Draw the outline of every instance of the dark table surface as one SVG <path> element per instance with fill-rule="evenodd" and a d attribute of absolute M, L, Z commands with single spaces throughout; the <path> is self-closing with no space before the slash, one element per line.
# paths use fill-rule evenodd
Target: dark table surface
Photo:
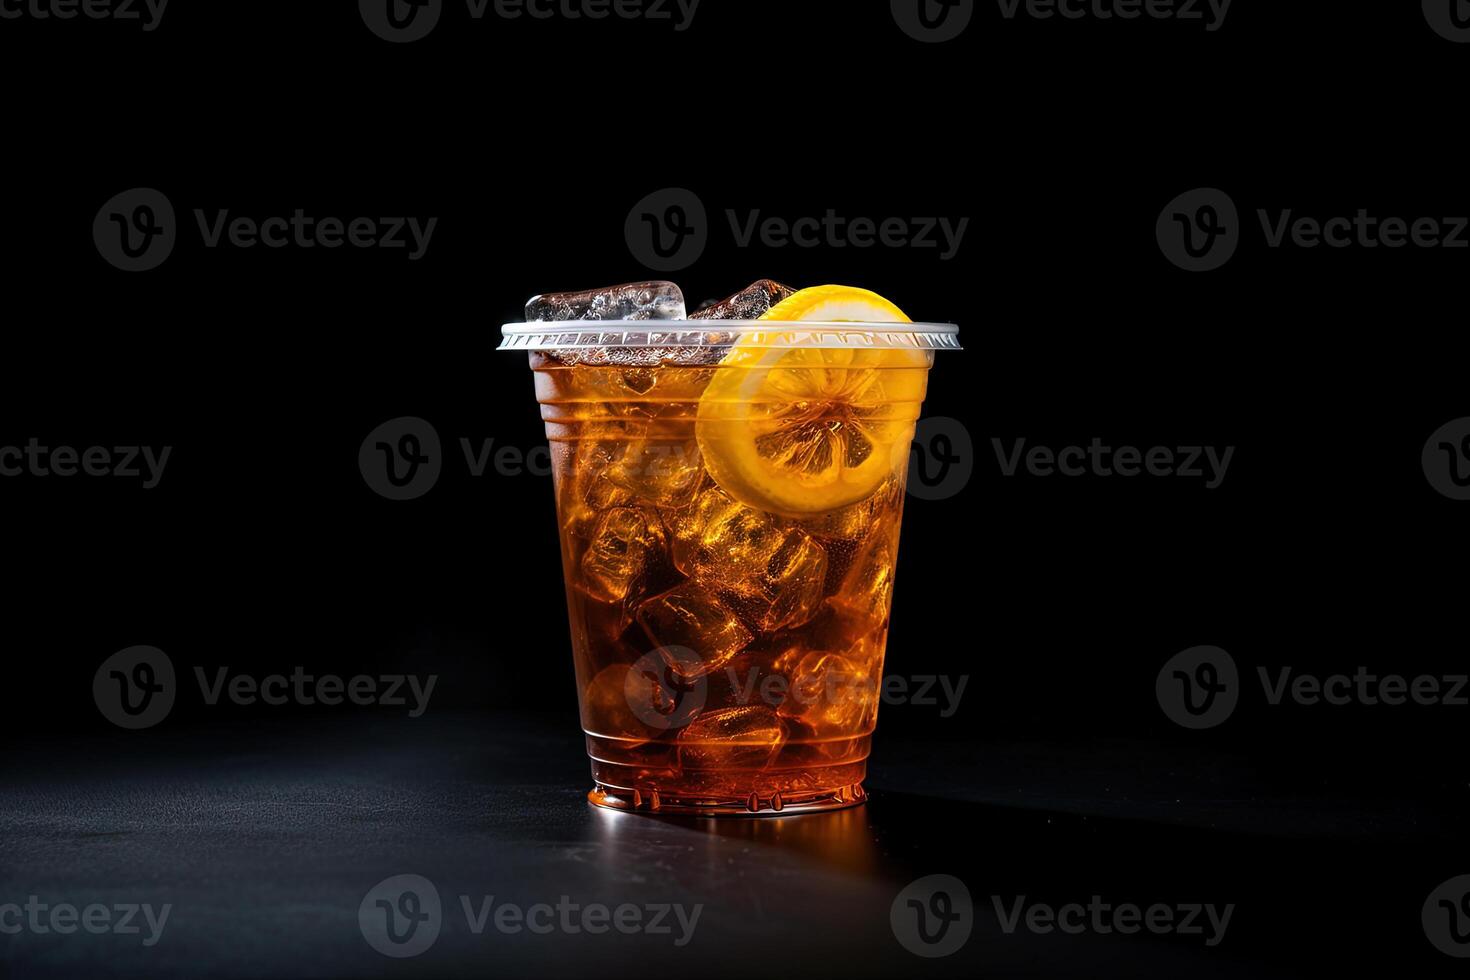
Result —
<path fill-rule="evenodd" d="M 588 806 L 586 764 L 577 731 L 560 719 L 467 713 L 416 719 L 237 724 L 29 743 L 0 788 L 0 902 L 169 904 L 169 917 L 153 946 L 140 935 L 0 933 L 0 973 L 15 976 L 659 975 L 1272 976 L 1315 974 L 1335 963 L 1454 966 L 1425 943 L 1418 912 L 1429 887 L 1456 871 L 1448 813 L 1402 800 L 1296 799 L 1260 792 L 1248 763 L 1126 742 L 964 744 L 878 738 L 867 805 L 831 814 L 718 820 L 628 815 Z M 995 904 L 1088 902 L 1094 894 L 1109 902 L 1235 905 L 1224 939 L 1211 947 L 1202 936 L 1005 931 Z M 546 902 L 703 906 L 687 944 L 672 935 L 471 930 L 461 898 L 471 905 Z M 936 960 L 915 956 L 896 940 L 889 911 L 907 883 L 932 873 L 957 876 L 973 898 L 973 933 L 958 953 Z M 430 880 L 441 898 L 440 932 L 434 944 L 410 959 L 375 952 L 359 926 L 359 906 L 379 881 L 408 873 Z"/>

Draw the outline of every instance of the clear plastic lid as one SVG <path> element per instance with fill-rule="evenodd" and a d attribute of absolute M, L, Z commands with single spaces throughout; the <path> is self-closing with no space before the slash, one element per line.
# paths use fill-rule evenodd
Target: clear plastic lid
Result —
<path fill-rule="evenodd" d="M 943 323 L 881 323 L 841 321 L 707 320 L 607 320 L 603 321 L 549 321 L 503 324 L 501 350 L 560 351 L 616 349 L 725 348 L 735 345 L 774 348 L 799 347 L 817 348 L 959 350 L 958 325 Z"/>

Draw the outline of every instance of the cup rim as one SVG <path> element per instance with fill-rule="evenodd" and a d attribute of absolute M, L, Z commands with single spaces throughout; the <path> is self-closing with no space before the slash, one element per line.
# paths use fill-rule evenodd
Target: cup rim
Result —
<path fill-rule="evenodd" d="M 502 324 L 501 350 L 556 350 L 606 348 L 724 348 L 738 345 L 748 347 L 810 347 L 832 349 L 888 349 L 961 350 L 955 323 L 918 322 L 731 320 L 631 320 L 518 322 Z"/>

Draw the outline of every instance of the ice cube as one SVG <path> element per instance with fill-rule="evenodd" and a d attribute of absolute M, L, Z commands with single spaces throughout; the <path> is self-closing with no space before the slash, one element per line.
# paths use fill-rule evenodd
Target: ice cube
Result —
<path fill-rule="evenodd" d="M 680 320 L 686 317 L 685 301 L 680 289 L 675 283 L 664 281 L 648 281 L 575 292 L 549 293 L 533 297 L 526 305 L 525 316 L 526 322 L 559 321 L 650 320 Z"/>
<path fill-rule="evenodd" d="M 875 673 L 880 669 L 886 643 L 885 622 L 876 622 L 837 603 L 836 597 L 826 599 L 815 617 L 803 626 L 801 637 L 806 649 L 818 649 L 841 653 L 854 663 L 872 668 Z M 784 673 L 789 677 L 794 661 L 784 654 L 789 662 Z"/>
<path fill-rule="evenodd" d="M 796 626 L 812 618 L 820 606 L 829 564 L 825 549 L 806 532 L 778 518 L 733 501 L 719 489 L 712 486 L 701 493 L 691 508 L 671 521 L 674 537 L 673 558 L 680 570 L 709 587 L 733 593 L 738 597 L 738 610 L 766 632 Z"/>
<path fill-rule="evenodd" d="M 707 305 L 691 315 L 689 319 L 728 319 L 751 320 L 759 319 L 775 305 L 796 292 L 793 288 L 769 279 L 763 279 L 721 301 Z"/>
<path fill-rule="evenodd" d="M 589 475 L 584 498 L 587 505 L 595 512 L 601 512 L 610 509 L 634 505 L 631 493 L 611 480 L 607 470 Z"/>
<path fill-rule="evenodd" d="M 599 518 L 581 562 L 582 579 L 585 589 L 594 597 L 611 603 L 627 599 L 636 579 L 642 573 L 650 551 L 660 546 L 662 527 L 656 516 L 634 508 L 616 508 L 606 512 Z"/>
<path fill-rule="evenodd" d="M 828 559 L 824 548 L 803 531 L 793 531 L 781 549 L 772 559 L 761 582 L 763 598 L 770 603 L 761 615 L 760 626 L 763 631 L 772 631 L 801 625 L 811 619 L 820 606 L 827 575 Z"/>
<path fill-rule="evenodd" d="M 602 440 L 588 438 L 572 444 L 566 475 L 558 475 L 558 492 L 561 502 L 561 520 L 573 537 L 584 539 L 591 538 L 603 513 L 615 508 L 633 506 L 637 501 L 632 493 L 610 481 L 607 474 L 622 456 L 623 444 L 610 439 Z"/>
<path fill-rule="evenodd" d="M 784 740 L 784 734 L 778 717 L 772 708 L 764 706 L 741 706 L 704 712 L 679 733 L 681 764 L 691 769 L 760 769 L 769 764 Z"/>
<path fill-rule="evenodd" d="M 859 502 L 811 517 L 801 519 L 798 524 L 809 532 L 819 537 L 846 540 L 857 540 L 865 538 L 887 514 L 897 514 L 902 502 L 903 490 L 897 477 L 886 481 L 870 496 Z"/>
<path fill-rule="evenodd" d="M 737 503 L 716 487 L 710 487 L 700 494 L 687 520 L 676 522 L 674 560 L 685 574 L 745 595 L 758 595 L 762 590 L 761 578 L 789 535 L 779 519 Z"/>
<path fill-rule="evenodd" d="M 693 507 L 681 512 L 665 515 L 672 538 L 672 558 L 676 567 L 685 575 L 694 576 L 696 572 L 695 560 L 701 549 L 704 530 L 730 502 L 730 498 L 713 486 L 707 486 L 697 494 Z"/>
<path fill-rule="evenodd" d="M 753 640 L 753 636 L 741 623 L 737 616 L 714 595 L 691 583 L 686 583 L 642 603 L 636 613 L 637 620 L 654 644 L 663 647 L 683 648 L 694 652 L 698 659 L 669 659 L 669 670 L 677 679 L 688 682 L 720 669 Z"/>
<path fill-rule="evenodd" d="M 831 602 L 874 629 L 886 623 L 891 606 L 895 561 L 895 534 L 876 534 L 857 555 Z"/>
<path fill-rule="evenodd" d="M 839 654 L 821 650 L 807 650 L 790 674 L 787 696 L 778 710 L 782 718 L 799 718 L 812 728 L 817 739 L 847 737 L 867 733 L 875 723 L 878 690 L 876 679 L 865 664 L 856 663 Z"/>
<path fill-rule="evenodd" d="M 606 472 L 606 478 L 614 485 L 644 501 L 665 509 L 679 510 L 691 503 L 699 489 L 703 474 L 701 455 L 696 440 L 648 438 L 627 446 L 618 461 Z"/>
<path fill-rule="evenodd" d="M 651 367 L 632 367 L 622 371 L 620 377 L 623 384 L 632 392 L 639 395 L 644 395 L 652 388 L 657 381 L 657 370 Z"/>

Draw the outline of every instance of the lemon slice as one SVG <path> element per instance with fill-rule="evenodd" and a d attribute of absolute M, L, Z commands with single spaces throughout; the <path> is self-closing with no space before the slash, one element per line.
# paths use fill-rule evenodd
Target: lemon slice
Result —
<path fill-rule="evenodd" d="M 827 285 L 800 290 L 771 308 L 760 319 L 791 322 L 806 321 L 836 321 L 882 323 L 911 323 L 910 318 L 894 304 L 875 292 L 855 287 Z"/>
<path fill-rule="evenodd" d="M 747 506 L 784 516 L 805 518 L 864 500 L 905 467 L 915 422 L 925 394 L 930 355 L 923 350 L 870 348 L 762 347 L 747 338 L 736 344 L 719 365 L 699 404 L 696 435 L 708 472 L 725 492 Z M 771 309 L 762 319 L 777 321 L 833 321 L 881 323 L 911 323 L 900 309 L 876 293 L 852 287 L 824 286 L 799 291 Z"/>

